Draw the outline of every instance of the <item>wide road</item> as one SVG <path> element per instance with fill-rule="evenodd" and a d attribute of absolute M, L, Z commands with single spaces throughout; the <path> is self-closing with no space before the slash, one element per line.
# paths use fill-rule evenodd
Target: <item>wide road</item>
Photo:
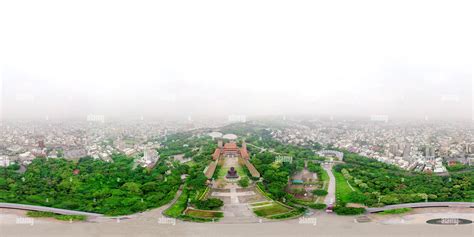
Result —
<path fill-rule="evenodd" d="M 459 207 L 474 208 L 474 202 L 422 202 L 418 203 L 408 203 L 392 205 L 388 205 L 383 207 L 377 208 L 367 208 L 367 211 L 371 213 L 379 212 L 387 210 L 390 210 L 402 208 L 416 208 L 437 207 Z"/>
<path fill-rule="evenodd" d="M 86 212 L 70 210 L 56 208 L 39 206 L 22 204 L 4 203 L 0 203 L 0 208 L 18 209 L 23 210 L 34 211 L 38 211 L 49 212 L 64 215 L 82 215 L 90 217 L 99 217 L 103 216 L 102 214 Z"/>
<path fill-rule="evenodd" d="M 289 236 L 308 237 L 342 237 L 346 236 L 367 237 L 379 237 L 383 236 L 396 237 L 444 237 L 448 236 L 465 237 L 472 237 L 473 225 L 448 225 L 440 226 L 425 224 L 426 220 L 436 218 L 458 218 L 473 219 L 473 213 L 435 213 L 411 215 L 405 218 L 405 222 L 400 223 L 400 217 L 394 217 L 382 216 L 387 220 L 382 224 L 377 221 L 365 223 L 357 223 L 351 216 L 340 216 L 320 212 L 308 219 L 297 219 L 272 222 L 238 224 L 212 223 L 195 223 L 183 221 L 176 221 L 176 223 L 167 223 L 159 222 L 159 217 L 137 219 L 125 219 L 118 222 L 114 220 L 109 220 L 105 222 L 72 222 L 48 221 L 37 218 L 33 225 L 27 224 L 21 224 L 17 222 L 19 215 L 14 213 L 1 213 L 0 218 L 0 237 L 7 237 L 43 237 L 89 237 L 113 236 L 126 237 L 223 237 L 285 237 Z"/>
<path fill-rule="evenodd" d="M 336 186 L 336 182 L 335 177 L 332 171 L 332 164 L 325 164 L 324 163 L 323 168 L 327 173 L 329 177 L 328 192 L 324 200 L 324 202 L 327 206 L 332 205 L 335 203 Z"/>

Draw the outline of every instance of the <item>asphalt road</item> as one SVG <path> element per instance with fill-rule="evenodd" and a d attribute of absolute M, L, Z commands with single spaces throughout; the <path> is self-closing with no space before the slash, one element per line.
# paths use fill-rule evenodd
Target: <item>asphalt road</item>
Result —
<path fill-rule="evenodd" d="M 158 216 L 136 219 L 126 219 L 119 222 L 110 219 L 106 222 L 65 222 L 35 218 L 34 224 L 22 224 L 17 221 L 20 216 L 13 213 L 3 213 L 0 217 L 0 237 L 30 237 L 44 237 L 85 237 L 92 236 L 96 237 L 107 236 L 133 237 L 137 236 L 152 237 L 158 236 L 163 237 L 242 237 L 284 237 L 288 236 L 309 237 L 319 236 L 332 237 L 354 236 L 359 237 L 379 237 L 383 236 L 396 237 L 420 237 L 425 236 L 434 237 L 441 236 L 472 237 L 473 225 L 448 225 L 440 226 L 425 224 L 426 220 L 436 218 L 457 218 L 474 219 L 472 212 L 456 213 L 448 212 L 411 215 L 405 218 L 385 216 L 382 218 L 389 218 L 382 224 L 377 221 L 365 223 L 357 223 L 353 217 L 330 214 L 319 212 L 310 217 L 272 222 L 237 224 L 213 223 L 197 223 L 181 221 L 171 222 L 160 222 Z M 405 220 L 402 224 L 401 220 Z"/>
<path fill-rule="evenodd" d="M 336 199 L 335 200 L 336 188 L 336 182 L 335 177 L 332 171 L 332 165 L 323 165 L 324 171 L 325 169 L 328 174 L 329 178 L 328 191 L 327 189 L 328 193 L 325 198 L 324 201 L 325 204 L 329 206 L 330 205 L 334 204 Z"/>

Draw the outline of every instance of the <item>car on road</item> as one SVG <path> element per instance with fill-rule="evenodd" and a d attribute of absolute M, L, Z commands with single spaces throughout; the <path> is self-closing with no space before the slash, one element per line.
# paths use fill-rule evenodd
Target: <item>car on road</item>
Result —
<path fill-rule="evenodd" d="M 328 206 L 325 211 L 327 212 L 325 213 L 332 213 L 334 208 L 335 207 L 331 204 L 332 205 L 328 205 Z"/>

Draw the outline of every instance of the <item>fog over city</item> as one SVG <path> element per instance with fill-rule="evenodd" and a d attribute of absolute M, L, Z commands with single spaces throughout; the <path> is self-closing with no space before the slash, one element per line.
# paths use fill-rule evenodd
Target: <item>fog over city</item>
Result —
<path fill-rule="evenodd" d="M 142 1 L 131 4 L 120 1 L 80 1 L 74 4 L 57 1 L 8 1 L 0 3 L 0 58 L 1 118 L 6 119 L 31 118 L 83 118 L 92 113 L 109 117 L 214 117 L 235 114 L 253 116 L 293 114 L 333 116 L 362 116 L 385 115 L 392 118 L 472 119 L 473 27 L 472 3 L 468 1 L 445 2 L 429 1 L 397 1 L 392 4 L 379 1 L 297 1 L 290 4 L 277 1 L 241 1 L 235 2 L 209 1 Z"/>

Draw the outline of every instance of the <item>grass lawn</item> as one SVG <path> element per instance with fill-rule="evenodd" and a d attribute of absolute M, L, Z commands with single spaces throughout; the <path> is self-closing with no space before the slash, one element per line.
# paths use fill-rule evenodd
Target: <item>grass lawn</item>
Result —
<path fill-rule="evenodd" d="M 201 218 L 219 218 L 223 217 L 223 212 L 215 212 L 203 210 L 196 210 L 188 209 L 185 214 L 192 217 Z"/>
<path fill-rule="evenodd" d="M 327 170 L 322 169 L 322 177 L 319 179 L 324 182 L 329 182 L 329 177 L 326 171 Z M 326 186 L 326 190 L 327 192 L 327 188 Z"/>
<path fill-rule="evenodd" d="M 219 171 L 218 172 L 218 179 L 225 180 L 225 175 L 226 177 L 228 170 L 231 168 L 225 167 L 221 167 Z M 237 165 L 234 167 L 238 174 L 241 178 L 246 177 L 247 177 L 247 175 L 242 166 L 238 165 Z"/>
<path fill-rule="evenodd" d="M 397 214 L 401 214 L 406 213 L 412 211 L 412 208 L 400 208 L 398 209 L 386 210 L 382 212 L 376 213 L 382 215 Z"/>
<path fill-rule="evenodd" d="M 191 167 L 195 166 L 197 163 L 194 161 L 190 161 L 185 163 L 187 164 L 187 165 Z"/>
<path fill-rule="evenodd" d="M 271 204 L 274 202 L 265 201 L 263 202 L 254 203 L 250 204 L 252 207 L 256 207 L 266 205 Z"/>
<path fill-rule="evenodd" d="M 223 167 L 221 167 L 218 172 L 218 179 L 220 179 L 224 180 L 227 173 L 228 169 L 227 169 Z"/>
<path fill-rule="evenodd" d="M 242 166 L 239 165 L 236 167 L 235 168 L 238 174 L 241 178 L 247 177 L 247 175 Z"/>
<path fill-rule="evenodd" d="M 262 217 L 266 217 L 274 215 L 283 214 L 291 211 L 292 210 L 288 208 L 277 203 L 273 203 L 273 204 L 268 206 L 258 207 L 253 208 L 254 213 L 258 216 Z"/>
<path fill-rule="evenodd" d="M 67 221 L 83 221 L 87 220 L 87 217 L 83 215 L 62 215 L 49 212 L 33 211 L 28 211 L 27 214 L 27 216 L 32 217 L 47 217 L 54 218 L 58 220 Z"/>
<path fill-rule="evenodd" d="M 223 212 L 214 212 L 203 210 L 186 210 L 188 198 L 193 198 L 197 193 L 192 192 L 192 196 L 188 192 L 188 190 L 184 189 L 183 192 L 173 205 L 163 212 L 166 216 L 176 218 L 183 220 L 197 222 L 209 222 L 219 218 L 223 217 Z"/>
<path fill-rule="evenodd" d="M 350 196 L 351 192 L 353 192 L 346 181 L 346 180 L 342 174 L 342 173 L 337 172 L 333 171 L 336 181 L 336 198 L 337 202 L 342 202 L 346 203 L 350 202 Z"/>

